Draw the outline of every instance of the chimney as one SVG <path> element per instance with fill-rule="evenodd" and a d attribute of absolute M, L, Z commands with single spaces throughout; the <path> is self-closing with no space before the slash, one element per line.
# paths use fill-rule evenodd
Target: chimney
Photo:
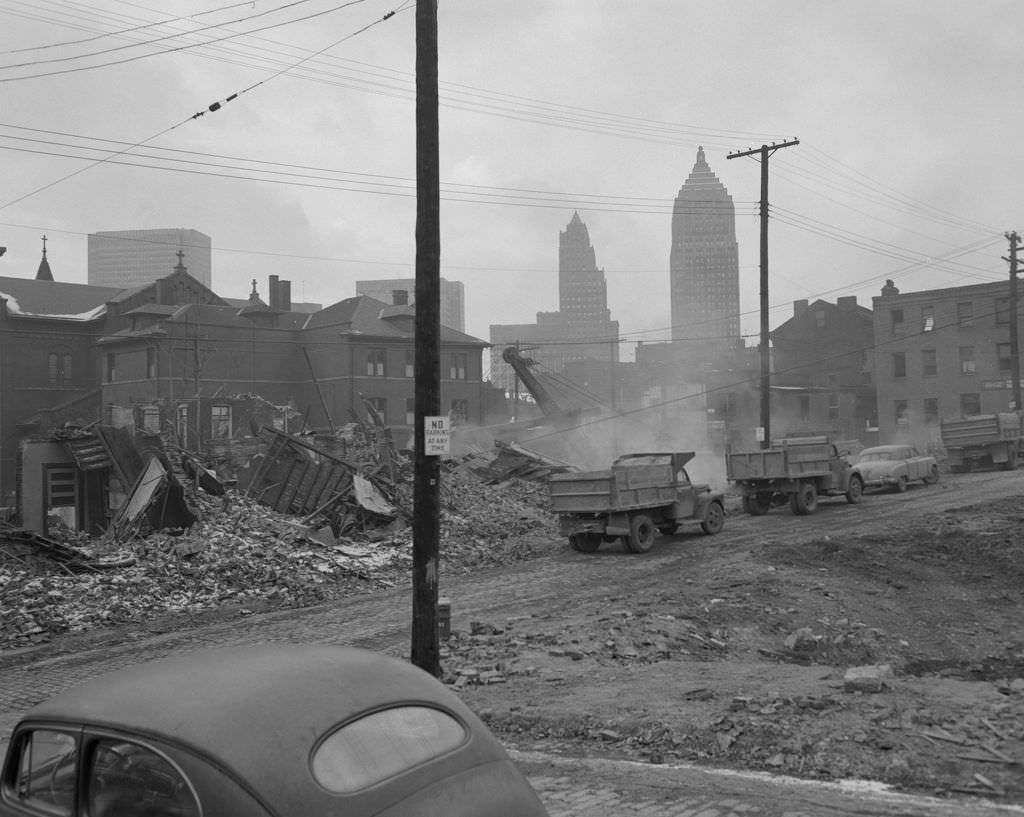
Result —
<path fill-rule="evenodd" d="M 857 296 L 840 296 L 837 300 L 837 307 L 855 307 L 857 304 Z"/>
<path fill-rule="evenodd" d="M 392 292 L 392 304 L 398 306 L 407 306 L 409 301 L 408 295 L 409 295 L 408 291 L 404 289 L 394 289 Z"/>
<path fill-rule="evenodd" d="M 793 302 L 793 313 L 794 317 L 798 316 L 803 311 L 807 309 L 809 304 L 808 299 L 801 299 Z"/>
<path fill-rule="evenodd" d="M 274 274 L 269 275 L 268 292 L 268 306 L 272 309 L 279 309 L 279 275 Z"/>
<path fill-rule="evenodd" d="M 281 280 L 278 285 L 278 303 L 277 308 L 284 312 L 291 312 L 290 280 Z"/>
<path fill-rule="evenodd" d="M 899 290 L 891 279 L 887 279 L 885 285 L 881 290 L 881 294 L 883 297 L 899 295 Z"/>

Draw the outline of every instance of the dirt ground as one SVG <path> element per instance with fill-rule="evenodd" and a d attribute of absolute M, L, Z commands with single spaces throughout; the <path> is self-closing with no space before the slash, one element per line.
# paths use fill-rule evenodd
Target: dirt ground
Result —
<path fill-rule="evenodd" d="M 821 779 L 860 778 L 886 782 L 901 790 L 938 795 L 970 795 L 1024 805 L 1024 471 L 944 475 L 938 486 L 913 485 L 905 494 L 871 492 L 856 506 L 839 499 L 822 502 L 814 516 L 796 517 L 783 508 L 757 518 L 741 513 L 738 498 L 728 496 L 726 529 L 716 536 L 688 533 L 660 538 L 650 553 L 637 556 L 612 543 L 593 554 L 578 554 L 554 536 L 545 508 L 507 509 L 515 523 L 484 529 L 469 515 L 448 520 L 444 535 L 461 541 L 462 561 L 442 563 L 442 573 L 485 570 L 514 582 L 535 581 L 546 585 L 518 609 L 466 618 L 455 599 L 452 637 L 443 643 L 444 678 L 505 741 L 528 749 L 635 758 L 658 762 L 688 761 Z M 94 627 L 32 648 L 55 652 L 238 617 L 239 607 L 222 600 L 214 607 L 161 618 L 155 608 L 144 609 L 143 622 Z M 852 691 L 843 682 L 849 668 L 873 666 L 883 682 L 878 691 Z M 509 503 L 510 488 L 487 486 L 472 505 Z M 90 592 L 77 597 L 107 607 L 103 593 Z M 267 608 L 246 597 L 243 604 L 257 612 Z M 14 651 L 0 662 L 27 659 Z"/>
<path fill-rule="evenodd" d="M 858 507 L 823 502 L 813 517 L 794 517 L 783 509 L 758 518 L 742 515 L 733 499 L 725 533 L 715 537 L 684 535 L 659 540 L 651 555 L 682 548 L 687 556 L 642 582 L 623 574 L 620 593 L 599 598 L 569 597 L 562 606 L 507 620 L 464 622 L 445 645 L 445 677 L 498 733 L 514 742 L 667 762 L 685 760 L 823 779 L 855 777 L 883 781 L 905 791 L 941 795 L 968 793 L 1003 802 L 1024 804 L 1024 477 L 1011 472 L 948 476 L 937 486 L 914 486 L 905 494 L 871 494 Z M 872 665 L 880 678 L 879 691 L 851 690 L 843 681 L 849 668 Z M 579 559 L 606 558 L 610 572 L 639 558 L 612 544 Z"/>

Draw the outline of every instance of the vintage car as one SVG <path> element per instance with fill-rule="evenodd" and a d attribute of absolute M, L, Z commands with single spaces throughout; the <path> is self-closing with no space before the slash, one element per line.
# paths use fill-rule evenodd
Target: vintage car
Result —
<path fill-rule="evenodd" d="M 0 815 L 71 817 L 309 817 L 320 814 L 471 817 L 501 816 L 546 817 L 547 811 L 502 746 L 456 695 L 429 674 L 401 660 L 361 649 L 319 645 L 268 644 L 198 651 L 118 671 L 58 695 L 29 711 L 13 730 L 0 782 Z"/>
<path fill-rule="evenodd" d="M 861 475 L 865 488 L 876 487 L 890 487 L 897 491 L 904 492 L 909 482 L 920 480 L 927 484 L 933 484 L 939 480 L 939 470 L 936 459 L 932 456 L 920 454 L 914 446 L 899 444 L 870 447 L 862 450 L 856 460 L 855 470 Z"/>

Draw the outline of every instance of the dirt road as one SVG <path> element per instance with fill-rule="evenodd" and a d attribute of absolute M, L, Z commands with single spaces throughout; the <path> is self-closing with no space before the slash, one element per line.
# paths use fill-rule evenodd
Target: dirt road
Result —
<path fill-rule="evenodd" d="M 839 499 L 821 503 L 815 515 L 800 518 L 780 508 L 761 518 L 731 513 L 724 533 L 711 537 L 693 534 L 660 539 L 653 552 L 639 557 L 611 544 L 592 555 L 560 553 L 556 574 L 539 576 L 518 609 L 505 609 L 477 622 L 459 616 L 459 604 L 476 609 L 476 598 L 454 599 L 456 633 L 446 667 L 470 704 L 505 734 L 577 751 L 581 742 L 601 752 L 658 761 L 687 760 L 822 779 L 857 777 L 883 781 L 909 791 L 937 794 L 972 792 L 1006 802 L 1024 802 L 1024 602 L 1024 475 L 1017 471 L 947 476 L 936 486 L 913 486 L 905 493 L 870 493 L 856 506 Z M 894 675 L 878 693 L 845 691 L 844 671 L 861 665 L 889 665 Z"/>
<path fill-rule="evenodd" d="M 814 780 L 854 778 L 882 781 L 908 792 L 1024 804 L 1024 636 L 1020 625 L 1024 610 L 1024 471 L 945 476 L 936 486 L 913 486 L 904 494 L 868 494 L 860 505 L 824 500 L 812 517 L 797 517 L 782 508 L 760 518 L 742 515 L 735 499 L 723 534 L 662 537 L 649 554 L 637 555 L 609 545 L 594 554 L 579 554 L 562 542 L 541 542 L 539 558 L 465 575 L 442 574 L 442 592 L 452 598 L 454 636 L 445 644 L 445 677 L 506 741 L 525 752 L 562 753 L 773 772 Z M 402 588 L 316 608 L 225 620 L 220 625 L 148 638 L 126 629 L 57 641 L 38 652 L 5 656 L 0 680 L 1 720 L 73 682 L 137 661 L 204 644 L 299 638 L 350 643 L 407 655 L 409 629 L 407 593 Z M 894 673 L 881 692 L 847 692 L 842 679 L 848 666 L 888 664 Z M 88 642 L 89 656 L 74 653 Z"/>

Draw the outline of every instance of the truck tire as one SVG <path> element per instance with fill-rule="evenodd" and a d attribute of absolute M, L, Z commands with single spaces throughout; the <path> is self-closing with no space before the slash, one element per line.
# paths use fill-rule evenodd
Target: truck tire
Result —
<path fill-rule="evenodd" d="M 863 481 L 859 474 L 852 474 L 849 483 L 845 496 L 848 503 L 852 504 L 856 504 L 860 502 L 863 494 Z"/>
<path fill-rule="evenodd" d="M 645 514 L 635 514 L 630 517 L 630 534 L 627 540 L 628 549 L 634 553 L 647 553 L 653 546 L 655 537 L 655 527 L 650 517 Z"/>
<path fill-rule="evenodd" d="M 771 508 L 771 495 L 767 493 L 760 493 L 752 495 L 745 495 L 743 498 L 743 508 L 746 513 L 757 516 L 767 514 Z"/>
<path fill-rule="evenodd" d="M 569 542 L 572 548 L 577 551 L 583 553 L 594 553 L 599 547 L 602 540 L 601 534 L 595 533 L 576 533 L 569 536 Z"/>
<path fill-rule="evenodd" d="M 725 514 L 723 506 L 719 502 L 715 501 L 710 503 L 707 509 L 705 519 L 700 525 L 705 534 L 711 535 L 719 533 L 724 527 Z"/>
<path fill-rule="evenodd" d="M 815 485 L 808 482 L 800 485 L 795 493 L 790 496 L 790 506 L 793 513 L 797 515 L 808 515 L 813 514 L 817 506 L 817 493 Z"/>

